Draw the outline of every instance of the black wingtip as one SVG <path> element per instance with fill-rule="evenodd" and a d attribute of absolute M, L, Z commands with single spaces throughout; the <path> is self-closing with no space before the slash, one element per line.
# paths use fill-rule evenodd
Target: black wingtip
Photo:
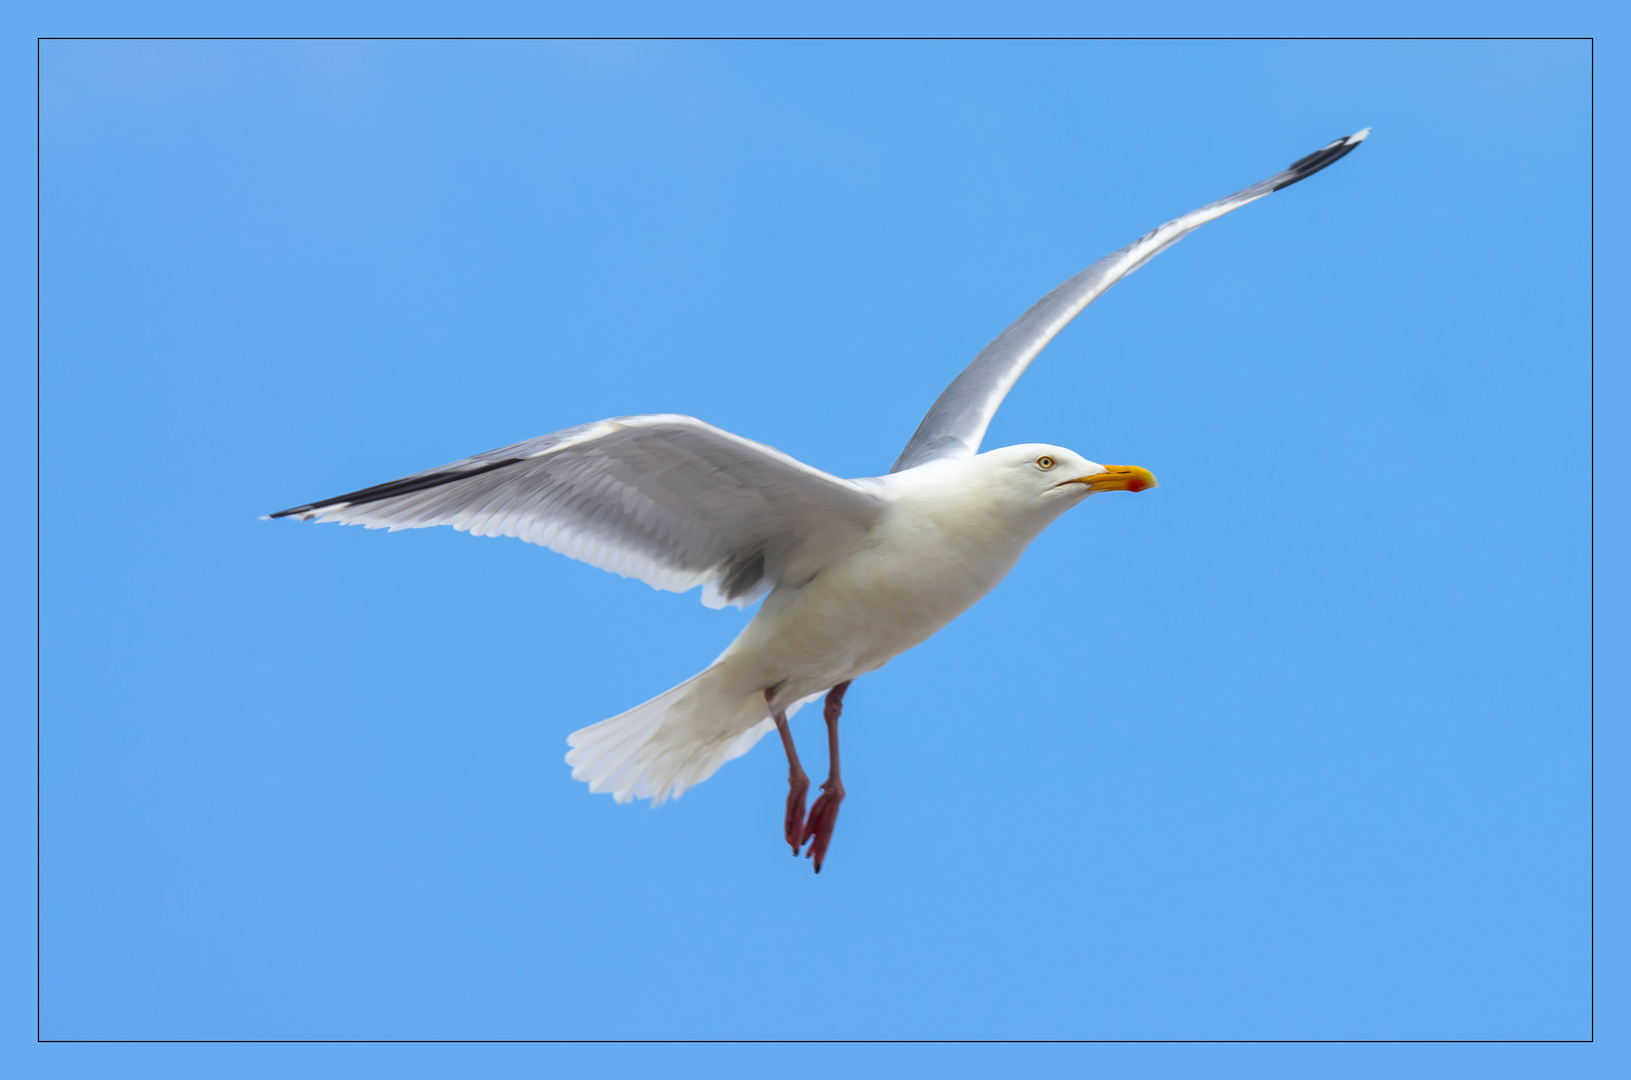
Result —
<path fill-rule="evenodd" d="M 266 515 L 270 519 L 307 515 L 324 508 L 332 508 L 342 505 L 357 505 L 380 501 L 422 491 L 482 475 L 527 460 L 521 456 L 484 462 L 476 466 L 450 471 L 435 471 L 419 474 L 341 495 L 327 500 L 291 508 Z"/>
<path fill-rule="evenodd" d="M 1287 168 L 1288 178 L 1275 185 L 1273 190 L 1277 191 L 1296 183 L 1322 170 L 1358 148 L 1370 133 L 1368 127 L 1354 134 L 1335 140 L 1326 146 L 1294 162 Z"/>
<path fill-rule="evenodd" d="M 263 515 L 260 520 L 273 520 L 291 517 L 295 517 L 302 520 L 328 509 L 332 509 L 345 504 L 347 498 L 343 496 L 337 498 L 299 506 Z"/>

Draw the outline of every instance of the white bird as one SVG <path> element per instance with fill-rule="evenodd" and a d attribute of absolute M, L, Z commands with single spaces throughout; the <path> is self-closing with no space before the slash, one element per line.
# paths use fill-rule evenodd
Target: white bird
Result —
<path fill-rule="evenodd" d="M 849 683 L 925 640 L 988 593 L 1053 519 L 1097 492 L 1153 489 L 1157 482 L 1146 468 L 1097 464 L 1065 448 L 1034 443 L 978 452 L 985 430 L 1006 393 L 1050 340 L 1100 294 L 1198 226 L 1322 170 L 1359 146 L 1369 128 L 1326 145 L 1262 182 L 1174 219 L 1095 263 L 1047 294 L 987 345 L 937 399 L 887 476 L 850 480 L 834 477 L 771 448 L 683 415 L 643 415 L 592 422 L 378 485 L 268 515 L 399 530 L 445 524 L 472 534 L 516 537 L 663 590 L 682 592 L 699 585 L 708 607 L 764 605 L 713 665 L 650 701 L 569 735 L 571 775 L 621 802 L 677 797 L 777 729 L 790 763 L 784 834 L 796 857 L 805 843 L 819 873 L 845 792 L 840 776 L 837 722 Z M 807 781 L 786 718 L 825 692 L 830 775 L 806 816 Z"/>

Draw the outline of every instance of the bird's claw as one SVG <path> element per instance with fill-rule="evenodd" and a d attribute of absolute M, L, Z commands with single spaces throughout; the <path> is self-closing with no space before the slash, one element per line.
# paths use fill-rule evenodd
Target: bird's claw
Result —
<path fill-rule="evenodd" d="M 835 827 L 844 793 L 842 785 L 830 781 L 822 785 L 822 793 L 810 810 L 803 827 L 802 842 L 811 842 L 806 857 L 813 861 L 815 873 L 820 873 Z"/>

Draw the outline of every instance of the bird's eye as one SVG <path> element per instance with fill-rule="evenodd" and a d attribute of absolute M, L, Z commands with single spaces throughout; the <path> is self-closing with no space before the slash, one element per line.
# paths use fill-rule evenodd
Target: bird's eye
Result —
<path fill-rule="evenodd" d="M 1036 465 L 1044 471 L 1052 469 L 1056 463 L 1054 458 L 1048 455 L 1044 455 L 1036 459 Z"/>

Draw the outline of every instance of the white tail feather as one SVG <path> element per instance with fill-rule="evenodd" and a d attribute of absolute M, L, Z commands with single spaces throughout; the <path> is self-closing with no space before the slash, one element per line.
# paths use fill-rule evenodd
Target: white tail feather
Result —
<path fill-rule="evenodd" d="M 762 694 L 736 696 L 719 687 L 717 669 L 712 667 L 627 712 L 581 729 L 568 736 L 569 752 L 564 760 L 573 767 L 572 778 L 588 782 L 592 793 L 610 792 L 619 804 L 646 797 L 656 806 L 710 777 L 723 763 L 745 753 L 774 726 Z M 790 705 L 787 712 L 791 714 L 816 695 Z"/>

